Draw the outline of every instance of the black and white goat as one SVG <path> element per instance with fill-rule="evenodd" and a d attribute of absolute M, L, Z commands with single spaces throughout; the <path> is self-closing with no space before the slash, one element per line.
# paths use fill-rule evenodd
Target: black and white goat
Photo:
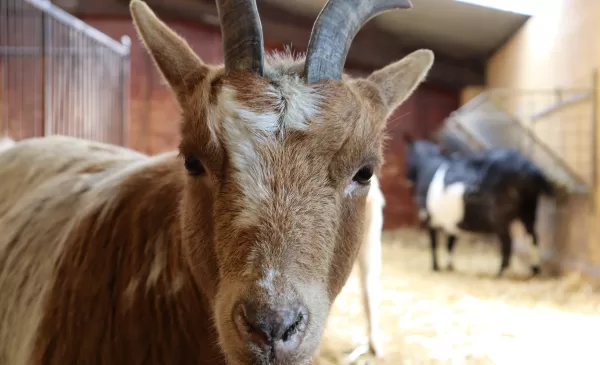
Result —
<path fill-rule="evenodd" d="M 447 247 L 449 258 L 448 269 L 452 271 L 452 252 L 458 235 L 464 232 L 496 235 L 500 241 L 502 260 L 497 276 L 501 276 L 510 263 L 513 241 L 521 230 L 520 236 L 528 240 L 532 251 L 531 268 L 534 276 L 540 272 L 540 258 L 537 234 L 535 226 L 539 195 L 555 196 L 553 186 L 538 167 L 515 149 L 497 148 L 470 154 L 444 154 L 437 144 L 424 140 L 414 140 L 406 135 L 407 150 L 405 176 L 413 188 L 413 195 L 419 210 L 420 219 L 425 223 L 429 231 L 432 256 L 432 267 L 435 272 L 439 270 L 437 259 L 437 233 L 441 230 L 448 234 Z"/>

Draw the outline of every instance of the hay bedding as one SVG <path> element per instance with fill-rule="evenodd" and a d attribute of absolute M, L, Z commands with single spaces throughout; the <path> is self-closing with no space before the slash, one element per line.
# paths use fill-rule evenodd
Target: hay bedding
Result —
<path fill-rule="evenodd" d="M 455 272 L 430 272 L 430 255 L 428 241 L 423 233 L 406 230 L 384 234 L 381 317 L 380 325 L 384 342 L 384 359 L 377 360 L 364 356 L 356 360 L 358 364 L 407 365 L 469 365 L 492 364 L 497 365 L 548 364 L 600 365 L 600 294 L 573 276 L 561 279 L 543 278 L 529 279 L 527 266 L 515 259 L 503 279 L 494 278 L 500 259 L 497 245 L 472 244 L 467 241 L 458 241 L 454 259 Z M 344 363 L 339 357 L 361 343 L 366 343 L 366 323 L 361 305 L 359 283 L 354 272 L 335 304 L 325 333 L 319 364 L 330 365 Z M 441 265 L 445 267 L 445 245 L 438 252 Z"/>

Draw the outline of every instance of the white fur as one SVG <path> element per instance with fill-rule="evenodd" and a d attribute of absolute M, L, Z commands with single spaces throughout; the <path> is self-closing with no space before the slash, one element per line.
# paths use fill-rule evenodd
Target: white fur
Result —
<path fill-rule="evenodd" d="M 236 126 L 249 129 L 250 133 L 255 135 L 262 134 L 271 135 L 278 132 L 306 130 L 310 122 L 314 121 L 319 114 L 322 97 L 314 87 L 307 85 L 296 75 L 282 75 L 276 80 L 277 86 L 269 85 L 265 91 L 265 97 L 274 101 L 272 111 L 258 114 L 250 110 L 236 102 L 236 91 L 228 86 L 223 87 L 220 97 L 225 110 L 234 111 L 238 116 Z"/>
<path fill-rule="evenodd" d="M 381 236 L 383 224 L 383 208 L 385 204 L 385 200 L 382 192 L 379 186 L 379 181 L 375 175 L 371 180 L 371 184 L 367 198 L 367 202 L 365 214 L 364 231 L 363 242 L 360 249 L 358 260 L 363 306 L 367 316 L 369 346 L 360 346 L 347 356 L 345 362 L 352 362 L 370 348 L 374 351 L 376 356 L 381 356 L 383 351 L 382 341 L 379 326 L 380 281 L 382 263 L 381 250 Z"/>
<path fill-rule="evenodd" d="M 278 271 L 274 269 L 269 268 L 264 270 L 263 276 L 257 283 L 258 286 L 266 290 L 267 295 L 271 296 L 276 294 L 274 283 L 275 278 L 279 275 Z"/>
<path fill-rule="evenodd" d="M 233 223 L 237 228 L 243 228 L 257 224 L 261 205 L 269 197 L 269 191 L 267 181 L 267 168 L 263 160 L 255 150 L 256 143 L 265 142 L 266 136 L 259 134 L 261 131 L 270 133 L 277 122 L 277 115 L 269 113 L 259 115 L 238 105 L 235 100 L 235 90 L 224 86 L 220 98 L 220 103 L 217 115 L 221 118 L 226 143 L 230 158 L 230 162 L 234 168 L 234 176 L 237 183 L 242 192 L 242 197 L 237 203 L 241 211 Z"/>
<path fill-rule="evenodd" d="M 318 113 L 319 97 L 313 88 L 302 84 L 299 79 L 295 83 L 295 78 L 287 75 L 278 80 L 279 87 L 269 86 L 266 96 L 278 101 L 275 106 L 273 112 L 257 113 L 248 109 L 236 101 L 236 91 L 228 86 L 223 86 L 219 99 L 218 111 L 209 115 L 218 117 L 222 123 L 227 148 L 230 153 L 231 163 L 235 171 L 235 179 L 242 192 L 242 198 L 237 203 L 241 211 L 234 222 L 234 227 L 245 228 L 257 224 L 260 216 L 260 206 L 269 198 L 268 167 L 262 156 L 256 152 L 256 146 L 279 143 L 275 134 L 287 130 L 303 130 Z M 219 122 L 219 120 L 214 120 L 210 122 Z"/>
<path fill-rule="evenodd" d="M 285 75 L 287 76 L 280 79 L 278 88 L 280 100 L 279 109 L 281 125 L 284 130 L 303 130 L 307 129 L 309 122 L 314 121 L 319 112 L 320 108 L 321 97 L 314 88 L 304 83 L 296 76 Z"/>
<path fill-rule="evenodd" d="M 352 181 L 349 185 L 348 184 L 344 190 L 344 196 L 348 197 L 352 197 L 352 196 L 356 190 L 360 187 L 356 182 Z"/>
<path fill-rule="evenodd" d="M 0 139 L 0 152 L 1 152 L 10 148 L 14 146 L 15 145 L 15 141 L 10 138 L 6 136 L 2 136 Z"/>
<path fill-rule="evenodd" d="M 430 218 L 430 223 L 432 227 L 443 229 L 446 233 L 457 234 L 462 233 L 458 226 L 464 217 L 464 194 L 466 187 L 464 183 L 454 183 L 444 187 L 444 181 L 448 168 L 448 164 L 442 164 L 436 171 L 427 191 L 426 205 Z"/>

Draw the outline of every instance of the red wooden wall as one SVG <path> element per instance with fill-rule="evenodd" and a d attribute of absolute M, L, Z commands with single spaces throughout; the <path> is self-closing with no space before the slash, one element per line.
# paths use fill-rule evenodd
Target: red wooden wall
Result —
<path fill-rule="evenodd" d="M 139 42 L 129 18 L 84 17 L 81 19 L 116 39 L 127 33 L 132 39 L 131 60 L 130 143 L 131 147 L 150 154 L 159 153 L 176 148 L 178 140 L 178 110 L 170 93 L 152 64 L 151 60 Z M 390 138 L 387 143 L 385 156 L 386 162 L 381 173 L 381 184 L 387 202 L 384 214 L 384 227 L 387 229 L 416 224 L 416 215 L 408 190 L 402 185 L 404 150 L 401 132 L 408 131 L 416 136 L 425 137 L 442 122 L 447 115 L 458 107 L 459 97 L 457 92 L 444 90 L 425 84 L 420 87 L 411 98 L 396 111 L 390 120 L 389 129 Z M 211 63 L 222 62 L 222 48 L 220 35 L 218 29 L 182 22 L 172 21 L 168 24 L 190 42 L 192 46 L 204 61 Z M 269 49 L 280 48 L 280 45 L 272 44 L 266 40 L 266 45 Z M 356 73 L 363 73 L 370 70 L 361 70 Z"/>
<path fill-rule="evenodd" d="M 450 113 L 459 107 L 458 92 L 450 91 L 425 84 L 420 86 L 412 96 L 402 105 L 397 109 L 388 122 L 388 132 L 389 138 L 386 144 L 385 155 L 385 163 L 381 172 L 381 187 L 386 199 L 386 205 L 384 209 L 384 230 L 409 225 L 417 225 L 416 211 L 413 204 L 409 189 L 402 184 L 404 174 L 403 163 L 404 165 L 405 148 L 402 134 L 407 131 L 415 138 L 427 138 L 443 121 Z"/>

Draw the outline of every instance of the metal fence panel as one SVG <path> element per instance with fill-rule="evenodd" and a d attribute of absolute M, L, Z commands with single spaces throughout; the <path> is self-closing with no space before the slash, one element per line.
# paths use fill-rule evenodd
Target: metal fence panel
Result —
<path fill-rule="evenodd" d="M 130 40 L 126 35 L 118 42 L 57 7 L 47 0 L 0 0 L 0 115 L 1 133 L 19 139 L 55 134 L 67 135 L 127 146 L 128 105 L 130 52 Z"/>

